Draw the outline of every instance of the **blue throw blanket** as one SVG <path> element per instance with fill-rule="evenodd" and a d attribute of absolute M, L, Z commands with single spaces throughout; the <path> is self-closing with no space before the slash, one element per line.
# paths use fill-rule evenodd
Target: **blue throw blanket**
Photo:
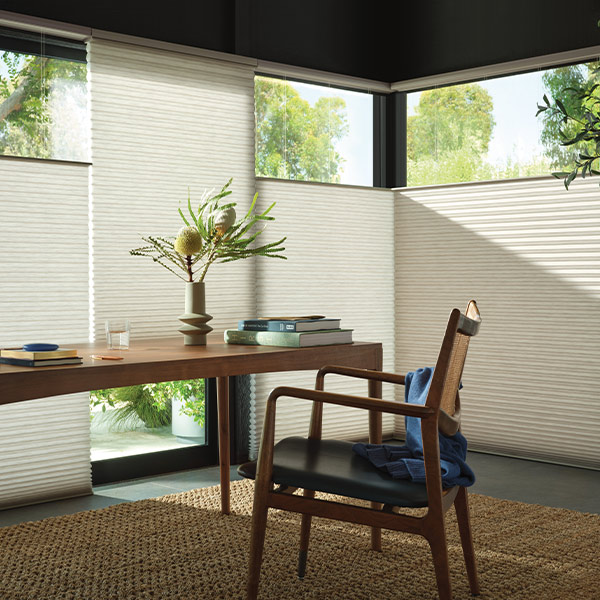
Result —
<path fill-rule="evenodd" d="M 421 428 L 421 419 L 416 417 L 405 417 L 406 433 L 406 442 L 405 446 L 382 445 L 358 443 L 353 445 L 353 451 L 367 459 L 376 467 L 387 471 L 395 479 L 409 479 L 415 482 L 425 483 L 425 474 Z M 458 431 L 454 436 L 446 436 L 439 432 L 441 476 L 443 488 L 457 486 L 472 486 L 475 480 L 474 473 L 466 463 L 467 439 Z M 421 405 L 425 404 L 434 369 L 430 367 L 426 367 L 406 374 L 405 399 L 408 403 Z"/>

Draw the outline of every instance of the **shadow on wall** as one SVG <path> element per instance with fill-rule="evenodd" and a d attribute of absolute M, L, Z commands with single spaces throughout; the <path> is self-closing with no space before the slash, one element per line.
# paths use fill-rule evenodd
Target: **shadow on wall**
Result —
<path fill-rule="evenodd" d="M 600 374 L 598 350 L 600 335 L 600 298 L 594 297 L 592 283 L 600 251 L 597 233 L 595 253 L 586 243 L 578 243 L 571 226 L 558 227 L 553 235 L 544 235 L 544 215 L 538 216 L 536 226 L 507 216 L 504 231 L 498 216 L 486 219 L 474 204 L 474 218 L 465 218 L 465 211 L 455 220 L 439 213 L 449 209 L 438 190 L 435 199 L 404 192 L 396 192 L 396 371 L 405 372 L 435 362 L 449 311 L 455 306 L 464 309 L 469 298 L 477 299 L 484 320 L 480 335 L 472 341 L 463 379 L 465 387 L 461 395 L 464 408 L 463 429 L 473 449 L 485 449 L 517 456 L 540 458 L 573 465 L 600 466 L 597 451 L 600 411 L 598 405 Z M 591 272 L 586 284 L 589 292 L 560 275 Z M 547 265 L 560 265 L 551 273 Z M 451 201 L 459 204 L 455 190 Z M 469 208 L 469 198 L 460 206 Z M 422 202 L 440 207 L 437 211 Z M 513 210 L 507 205 L 506 216 Z"/>

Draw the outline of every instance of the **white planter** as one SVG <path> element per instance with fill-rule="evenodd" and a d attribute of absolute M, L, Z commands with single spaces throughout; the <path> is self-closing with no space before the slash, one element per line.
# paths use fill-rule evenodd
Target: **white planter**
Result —
<path fill-rule="evenodd" d="M 182 414 L 181 410 L 183 403 L 181 399 L 177 397 L 172 399 L 172 434 L 178 437 L 189 438 L 195 440 L 201 439 L 204 440 L 205 434 L 205 427 L 195 422 L 193 417 L 188 415 Z"/>

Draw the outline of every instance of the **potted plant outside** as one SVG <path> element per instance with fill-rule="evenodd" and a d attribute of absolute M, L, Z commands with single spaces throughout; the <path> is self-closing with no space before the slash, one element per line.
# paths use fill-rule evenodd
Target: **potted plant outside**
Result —
<path fill-rule="evenodd" d="M 196 379 L 158 383 L 153 386 L 153 394 L 156 401 L 162 405 L 170 402 L 172 410 L 172 419 L 171 424 L 172 434 L 184 440 L 189 440 L 196 443 L 205 437 L 205 379 Z"/>
<path fill-rule="evenodd" d="M 124 387 L 92 391 L 90 395 L 90 407 L 101 407 L 101 411 L 106 414 L 108 409 L 111 409 L 107 421 L 110 429 L 119 429 L 136 428 L 141 421 L 146 428 L 154 429 L 171 425 L 173 434 L 179 437 L 197 440 L 204 437 L 205 415 L 205 379 L 194 379 Z"/>

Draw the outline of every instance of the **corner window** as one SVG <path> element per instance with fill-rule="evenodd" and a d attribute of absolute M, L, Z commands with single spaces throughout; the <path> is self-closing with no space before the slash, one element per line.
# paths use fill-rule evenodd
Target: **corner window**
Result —
<path fill-rule="evenodd" d="M 373 98 L 371 94 L 300 82 L 262 76 L 256 76 L 255 81 L 255 105 L 256 135 L 255 172 L 257 176 L 299 180 L 372 186 L 373 182 Z"/>
<path fill-rule="evenodd" d="M 427 185 L 548 175 L 555 171 L 565 170 L 574 160 L 574 155 L 584 148 L 561 146 L 560 122 L 548 113 L 536 117 L 537 107 L 545 94 L 549 97 L 568 98 L 569 108 L 577 110 L 578 95 L 561 92 L 566 88 L 577 88 L 593 80 L 598 63 L 587 63 L 480 81 L 473 83 L 436 88 L 407 94 L 407 177 L 409 186 Z"/>
<path fill-rule="evenodd" d="M 84 43 L 0 28 L 0 155 L 81 161 L 89 161 L 89 115 L 87 93 L 87 68 Z"/>

